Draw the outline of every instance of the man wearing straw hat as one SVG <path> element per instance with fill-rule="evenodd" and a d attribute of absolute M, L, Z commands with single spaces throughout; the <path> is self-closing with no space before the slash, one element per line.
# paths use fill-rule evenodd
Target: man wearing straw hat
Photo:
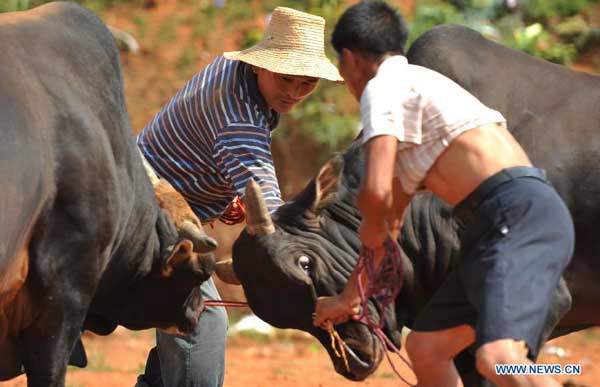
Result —
<path fill-rule="evenodd" d="M 166 104 L 140 134 L 137 141 L 140 150 L 150 167 L 183 195 L 203 223 L 218 219 L 229 225 L 244 221 L 243 211 L 239 211 L 238 198 L 243 199 L 246 182 L 252 178 L 260 185 L 270 212 L 274 211 L 282 202 L 270 149 L 270 138 L 279 121 L 279 115 L 289 112 L 315 89 L 320 78 L 332 81 L 342 81 L 337 69 L 326 57 L 324 51 L 324 18 L 283 7 L 274 10 L 263 38 L 257 45 L 240 52 L 228 52 L 218 57 L 186 83 L 182 89 Z M 227 315 L 223 308 L 212 307 L 203 312 L 197 331 L 181 338 L 157 330 L 157 345 L 149 354 L 145 375 L 138 377 L 138 386 L 215 386 L 223 384 L 225 340 L 227 325 Z M 219 299 L 214 283 L 210 279 L 200 286 L 204 299 Z"/>

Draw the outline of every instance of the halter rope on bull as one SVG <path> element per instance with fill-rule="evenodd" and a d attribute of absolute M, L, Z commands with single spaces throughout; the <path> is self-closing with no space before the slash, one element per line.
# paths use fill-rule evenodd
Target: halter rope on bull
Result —
<path fill-rule="evenodd" d="M 366 271 L 368 282 L 366 290 L 359 279 L 358 288 L 361 299 L 361 313 L 353 317 L 353 319 L 368 326 L 375 334 L 382 344 L 386 357 L 390 363 L 392 368 L 399 378 L 408 385 L 412 385 L 398 372 L 385 348 L 391 348 L 411 370 L 411 364 L 402 355 L 397 347 L 382 331 L 383 323 L 381 318 L 378 324 L 368 316 L 368 303 L 370 299 L 378 305 L 382 316 L 387 307 L 394 303 L 396 297 L 401 289 L 403 277 L 402 266 L 402 258 L 399 246 L 388 237 L 384 242 L 385 253 L 377 273 L 374 266 L 374 250 L 363 247 L 357 263 L 358 272 Z M 247 231 L 253 235 L 262 235 L 274 232 L 274 226 L 267 211 L 263 198 L 259 193 L 260 189 L 254 181 L 250 180 L 246 188 L 247 200 L 256 205 L 250 207 L 253 213 L 248 215 Z M 335 330 L 332 323 L 328 322 L 326 327 L 331 339 L 331 345 L 335 354 L 343 359 L 346 369 L 350 371 L 343 340 Z M 246 307 L 248 303 L 231 301 L 213 300 L 205 300 L 205 306 Z M 246 218 L 247 210 L 241 201 L 237 201 L 234 206 L 237 217 Z M 316 303 L 317 296 L 315 291 L 314 298 Z M 231 261 L 227 266 L 231 269 Z"/>
<path fill-rule="evenodd" d="M 385 252 L 377 272 L 375 268 L 375 250 L 363 247 L 356 265 L 359 279 L 357 283 L 360 299 L 360 312 L 351 319 L 364 324 L 370 328 L 383 346 L 386 357 L 396 375 L 407 385 L 412 386 L 401 374 L 396 368 L 385 348 L 393 350 L 412 371 L 412 366 L 395 345 L 382 331 L 384 319 L 380 319 L 378 323 L 372 320 L 368 313 L 368 305 L 369 299 L 377 305 L 381 315 L 383 316 L 387 307 L 393 304 L 402 287 L 403 276 L 402 265 L 402 256 L 399 246 L 388 236 L 384 242 L 383 247 Z M 344 349 L 344 342 L 333 328 L 333 324 L 329 321 L 325 321 L 324 328 L 330 335 L 333 349 L 336 355 L 343 358 L 347 371 L 350 371 Z M 360 279 L 362 272 L 367 274 L 367 288 L 365 289 Z M 336 348 L 336 344 L 341 349 L 339 354 Z"/>
<path fill-rule="evenodd" d="M 368 279 L 366 290 L 359 278 L 357 284 L 361 300 L 361 312 L 357 315 L 353 316 L 353 319 L 362 323 L 371 328 L 382 344 L 387 359 L 396 375 L 407 385 L 412 386 L 412 384 L 405 379 L 396 368 L 385 348 L 389 348 L 393 350 L 408 367 L 412 370 L 412 365 L 400 352 L 400 351 L 395 345 L 382 331 L 384 320 L 380 318 L 378 324 L 370 318 L 368 312 L 368 303 L 370 299 L 379 305 L 380 315 L 383 316 L 387 307 L 394 304 L 396 298 L 402 287 L 403 282 L 402 257 L 400 249 L 397 243 L 388 236 L 385 240 L 383 245 L 385 252 L 377 272 L 375 270 L 375 250 L 363 247 L 357 262 L 357 268 L 359 274 L 365 271 Z"/>

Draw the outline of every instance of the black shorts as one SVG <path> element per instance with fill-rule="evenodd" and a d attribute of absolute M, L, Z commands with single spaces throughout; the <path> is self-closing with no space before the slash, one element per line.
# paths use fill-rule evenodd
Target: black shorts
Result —
<path fill-rule="evenodd" d="M 468 324 L 476 329 L 476 347 L 495 340 L 507 338 L 526 341 L 531 357 L 536 357 L 552 295 L 572 255 L 574 246 L 574 231 L 571 216 L 563 201 L 545 178 L 545 173 L 541 170 L 529 167 L 516 167 L 504 170 L 486 180 L 462 202 L 455 207 L 455 216 L 460 225 L 461 256 L 458 266 L 448 277 L 419 315 L 413 327 L 415 331 L 433 331 Z"/>

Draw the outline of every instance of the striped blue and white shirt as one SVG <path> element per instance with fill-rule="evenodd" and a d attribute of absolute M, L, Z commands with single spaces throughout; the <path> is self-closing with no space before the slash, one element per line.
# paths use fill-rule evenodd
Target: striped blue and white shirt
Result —
<path fill-rule="evenodd" d="M 271 132 L 278 125 L 279 115 L 268 107 L 258 89 L 257 78 L 250 65 L 219 56 L 184 85 L 143 130 L 138 136 L 137 143 L 143 155 L 158 174 L 172 184 L 186 199 L 198 217 L 204 222 L 209 222 L 220 216 L 231 201 L 237 196 L 244 197 L 246 182 L 251 178 L 260 185 L 270 213 L 283 203 L 281 197 L 270 150 Z"/>

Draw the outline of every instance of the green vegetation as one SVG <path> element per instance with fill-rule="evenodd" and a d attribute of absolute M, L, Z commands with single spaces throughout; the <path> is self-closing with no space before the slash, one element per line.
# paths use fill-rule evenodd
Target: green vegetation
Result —
<path fill-rule="evenodd" d="M 599 8 L 599 0 L 414 0 L 411 14 L 407 18 L 410 28 L 409 44 L 422 33 L 433 26 L 445 23 L 455 23 L 470 26 L 488 37 L 505 45 L 554 62 L 567 65 L 571 64 L 600 41 L 600 28 L 590 24 L 589 12 L 594 7 Z M 158 26 L 157 37 L 151 44 L 152 51 L 160 52 L 160 46 L 176 44 L 178 26 L 183 25 L 192 27 L 192 43 L 182 51 L 175 64 L 176 70 L 185 75 L 193 72 L 201 56 L 197 43 L 207 52 L 219 52 L 225 37 L 235 37 L 239 49 L 247 48 L 260 40 L 263 33 L 260 20 L 280 4 L 323 16 L 326 20 L 326 43 L 336 20 L 350 2 L 343 0 L 268 0 L 262 1 L 240 0 L 215 1 L 181 0 L 181 4 L 193 8 L 192 12 L 183 17 L 175 17 L 165 20 Z M 355 135 L 358 123 L 358 105 L 343 86 L 323 81 L 313 95 L 282 121 L 280 128 L 276 131 L 274 141 L 284 141 L 290 138 L 297 140 L 313 142 L 322 158 L 314 161 L 319 165 L 334 151 L 347 145 Z M 75 0 L 101 13 L 118 4 L 126 3 L 142 7 L 149 0 Z M 0 12 L 28 9 L 50 0 L 5 0 L 0 2 Z M 141 39 L 148 34 L 148 21 L 137 13 L 132 20 L 137 38 Z M 334 59 L 336 55 L 327 43 L 327 56 Z M 397 6 L 402 4 L 398 1 L 389 1 Z M 402 1 L 403 6 L 411 2 Z"/>
<path fill-rule="evenodd" d="M 586 341 L 600 341 L 600 331 L 597 329 L 588 329 L 584 331 L 583 336 L 584 337 Z"/>
<path fill-rule="evenodd" d="M 2 2 L 0 2 L 0 12 L 4 12 L 19 11 L 29 9 L 44 3 L 48 0 L 5 0 Z"/>
<path fill-rule="evenodd" d="M 177 36 L 176 30 L 179 21 L 171 18 L 167 18 L 166 20 L 162 21 L 158 27 L 158 33 L 157 31 L 158 40 L 162 43 L 172 43 L 176 40 Z"/>
<path fill-rule="evenodd" d="M 147 29 L 147 21 L 145 17 L 138 15 L 134 15 L 132 19 L 133 24 L 136 26 L 136 35 L 139 39 L 143 39 L 145 37 Z"/>
<path fill-rule="evenodd" d="M 255 331 L 249 330 L 239 331 L 238 335 L 245 338 L 249 339 L 255 342 L 260 344 L 264 344 L 268 343 L 272 341 L 272 339 L 269 335 Z"/>
<path fill-rule="evenodd" d="M 411 33 L 409 41 L 416 39 L 421 33 L 435 25 L 446 23 L 455 23 L 470 26 L 488 37 L 505 45 L 554 62 L 567 65 L 571 64 L 592 45 L 600 40 L 600 29 L 589 24 L 586 14 L 599 0 L 453 0 L 449 1 L 429 0 L 418 1 L 415 15 L 411 22 Z"/>
<path fill-rule="evenodd" d="M 181 73 L 191 74 L 195 73 L 195 67 L 199 55 L 198 51 L 195 47 L 191 46 L 186 46 L 183 52 L 179 58 L 176 65 L 178 71 L 183 72 Z"/>
<path fill-rule="evenodd" d="M 2 0 L 0 3 L 0 12 L 20 11 L 29 9 L 55 0 Z M 119 3 L 143 4 L 145 0 L 70 0 L 83 5 L 95 11 L 98 11 L 106 9 Z"/>
<path fill-rule="evenodd" d="M 216 7 L 209 6 L 196 10 L 193 16 L 193 27 L 192 38 L 196 41 L 201 42 L 206 48 L 211 48 L 213 44 L 218 45 L 216 41 L 220 41 L 220 39 L 215 39 L 214 33 L 216 25 L 217 11 Z"/>

